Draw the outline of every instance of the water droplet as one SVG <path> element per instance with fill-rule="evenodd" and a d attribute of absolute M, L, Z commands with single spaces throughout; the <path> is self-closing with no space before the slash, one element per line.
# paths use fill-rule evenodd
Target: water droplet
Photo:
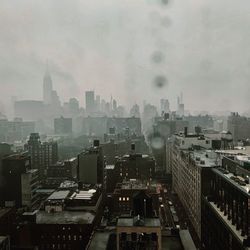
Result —
<path fill-rule="evenodd" d="M 161 75 L 157 76 L 156 76 L 153 83 L 154 83 L 154 86 L 158 88 L 162 88 L 166 86 L 168 83 L 167 78 L 165 76 Z"/>
<path fill-rule="evenodd" d="M 171 0 L 161 0 L 161 3 L 164 5 L 168 5 L 170 1 Z"/>
<path fill-rule="evenodd" d="M 164 56 L 162 52 L 160 51 L 156 51 L 152 54 L 151 58 L 153 62 L 158 64 L 159 63 L 163 62 L 164 60 Z"/>
<path fill-rule="evenodd" d="M 159 136 L 154 136 L 156 137 L 151 138 L 151 147 L 154 149 L 158 149 L 158 150 L 164 147 L 164 142 L 163 138 Z"/>

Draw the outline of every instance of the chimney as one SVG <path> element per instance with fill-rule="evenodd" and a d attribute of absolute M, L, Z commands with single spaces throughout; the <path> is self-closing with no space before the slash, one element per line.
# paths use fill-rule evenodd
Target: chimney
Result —
<path fill-rule="evenodd" d="M 188 133 L 188 127 L 184 127 L 184 136 L 187 137 Z"/>

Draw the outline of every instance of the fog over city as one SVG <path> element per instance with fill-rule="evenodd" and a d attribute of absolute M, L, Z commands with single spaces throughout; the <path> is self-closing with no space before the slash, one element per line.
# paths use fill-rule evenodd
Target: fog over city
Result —
<path fill-rule="evenodd" d="M 233 1 L 229 0 L 174 0 L 165 1 L 155 0 L 93 0 L 89 1 L 47 0 L 0 0 L 0 96 L 1 100 L 0 109 L 8 115 L 11 107 L 10 102 L 12 96 L 16 96 L 18 100 L 34 99 L 42 100 L 42 86 L 47 60 L 54 87 L 63 103 L 73 96 L 79 99 L 80 105 L 84 105 L 84 90 L 94 90 L 107 100 L 112 96 L 117 98 L 119 102 L 130 107 L 136 103 L 141 104 L 144 99 L 158 105 L 159 98 L 169 98 L 172 108 L 176 109 L 176 96 L 183 92 L 186 110 L 227 110 L 243 112 L 248 110 L 250 87 L 249 83 L 250 55 L 249 47 L 250 41 L 250 2 L 246 0 Z"/>
<path fill-rule="evenodd" d="M 208 250 L 250 250 L 250 108 L 249 104 L 250 80 L 250 0 L 34 0 L 0 0 L 0 250 Z"/>

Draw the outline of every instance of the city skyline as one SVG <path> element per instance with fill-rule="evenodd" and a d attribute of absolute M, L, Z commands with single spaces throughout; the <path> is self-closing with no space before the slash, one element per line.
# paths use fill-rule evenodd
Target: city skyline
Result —
<path fill-rule="evenodd" d="M 104 4 L 97 1 L 68 3 L 64 1 L 37 1 L 36 6 L 29 0 L 12 3 L 2 0 L 1 5 L 2 12 L 1 21 L 2 34 L 0 51 L 3 58 L 0 65 L 0 85 L 2 90 L 0 96 L 6 110 L 8 110 L 11 97 L 20 95 L 21 99 L 41 99 L 41 81 L 47 58 L 50 65 L 54 85 L 63 101 L 73 96 L 80 100 L 85 90 L 93 89 L 107 99 L 112 94 L 124 104 L 136 102 L 141 103 L 146 98 L 155 104 L 159 96 L 169 99 L 171 103 L 175 103 L 175 98 L 182 90 L 185 94 L 185 102 L 188 110 L 195 110 L 198 104 L 200 110 L 237 110 L 241 112 L 248 111 L 248 81 L 249 57 L 245 50 L 249 41 L 249 34 L 248 27 L 249 16 L 247 11 L 249 3 L 242 0 L 242 5 L 233 1 L 203 1 L 199 2 L 192 0 L 181 3 L 177 1 L 171 1 L 166 5 L 158 1 L 126 1 L 126 3 L 111 0 Z M 160 80 L 155 87 L 154 80 Z M 238 94 L 234 93 L 236 85 Z M 133 87 L 133 94 L 129 91 Z"/>

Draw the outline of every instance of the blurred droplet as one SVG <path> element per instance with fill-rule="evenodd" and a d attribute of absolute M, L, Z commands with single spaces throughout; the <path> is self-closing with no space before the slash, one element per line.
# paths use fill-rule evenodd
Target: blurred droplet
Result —
<path fill-rule="evenodd" d="M 166 86 L 168 83 L 167 78 L 165 76 L 161 75 L 157 76 L 156 76 L 153 82 L 154 86 L 158 88 L 162 88 Z"/>
<path fill-rule="evenodd" d="M 158 150 L 164 147 L 164 142 L 163 138 L 159 136 L 154 136 L 156 137 L 152 137 L 151 140 L 151 147 L 154 149 L 158 149 Z"/>
<path fill-rule="evenodd" d="M 157 51 L 153 52 L 153 53 L 151 57 L 151 59 L 153 62 L 159 64 L 157 63 L 162 63 L 164 60 L 164 56 L 162 52 L 160 51 Z"/>
<path fill-rule="evenodd" d="M 168 5 L 170 1 L 168 0 L 161 0 L 161 3 L 164 5 Z"/>

